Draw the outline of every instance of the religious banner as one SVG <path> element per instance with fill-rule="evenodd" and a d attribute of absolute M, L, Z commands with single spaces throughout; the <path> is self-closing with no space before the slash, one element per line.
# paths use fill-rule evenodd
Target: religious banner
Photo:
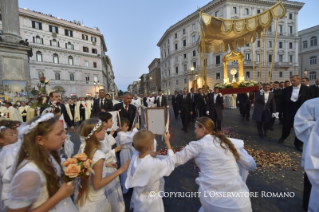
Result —
<path fill-rule="evenodd" d="M 18 81 L 4 80 L 3 83 L 3 89 L 4 95 L 8 96 L 8 100 L 11 101 L 13 101 L 14 98 L 21 97 L 27 97 L 26 89 L 27 85 L 27 81 Z M 21 92 L 22 96 L 20 94 Z"/>
<path fill-rule="evenodd" d="M 167 113 L 166 108 L 160 107 L 151 107 L 153 108 L 148 108 L 145 110 L 146 116 L 146 126 L 149 131 L 156 135 L 163 135 L 166 130 L 168 130 L 167 127 Z"/>
<path fill-rule="evenodd" d="M 8 96 L 6 95 L 0 95 L 0 102 L 3 102 L 8 101 Z"/>

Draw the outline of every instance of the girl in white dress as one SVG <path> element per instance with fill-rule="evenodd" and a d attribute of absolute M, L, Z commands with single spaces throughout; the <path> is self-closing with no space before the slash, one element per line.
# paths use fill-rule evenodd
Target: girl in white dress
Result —
<path fill-rule="evenodd" d="M 59 155 L 57 151 L 61 148 L 65 138 L 65 132 L 62 124 L 51 112 L 43 116 L 34 118 L 23 128 L 19 132 L 23 137 L 23 141 L 17 158 L 12 168 L 14 175 L 12 180 L 8 197 L 8 212 L 18 211 L 23 212 L 29 211 L 36 212 L 48 211 L 53 212 L 65 212 L 63 211 L 73 212 L 78 211 L 69 196 L 74 193 L 74 185 L 61 184 L 60 178 L 62 174 Z"/>
<path fill-rule="evenodd" d="M 106 127 L 104 127 L 102 121 L 96 118 L 92 118 L 84 121 L 79 128 L 80 135 L 84 138 L 83 151 L 88 157 L 92 159 L 92 166 L 94 173 L 90 175 L 89 179 L 81 179 L 81 187 L 77 188 L 79 190 L 76 194 L 77 198 L 76 202 L 79 208 L 79 212 L 111 212 L 111 207 L 109 202 L 105 195 L 105 186 L 111 182 L 117 177 L 125 171 L 128 167 L 130 160 L 122 164 L 121 168 L 106 177 L 107 169 L 105 163 L 105 161 L 107 158 L 105 154 L 100 150 L 101 146 L 100 141 L 104 140 L 106 131 Z"/>
<path fill-rule="evenodd" d="M 107 198 L 111 205 L 111 211 L 114 212 L 124 212 L 125 210 L 125 205 L 124 201 L 121 187 L 119 177 L 116 177 L 114 180 L 105 186 L 105 194 Z M 116 142 L 113 136 L 114 132 L 113 128 L 109 135 L 105 133 L 105 139 L 101 141 L 101 146 L 100 150 L 106 155 L 106 164 L 110 163 L 114 166 L 107 166 L 106 169 L 106 175 L 104 176 L 108 176 L 116 171 L 117 166 L 116 163 L 117 162 L 115 153 L 121 150 L 122 149 L 122 145 L 118 145 L 115 149 L 112 149 L 112 147 Z M 101 112 L 99 115 L 99 119 L 102 121 L 105 128 L 108 129 L 112 128 L 113 124 L 112 115 L 109 113 L 105 112 Z"/>
<path fill-rule="evenodd" d="M 221 212 L 248 212 L 252 211 L 249 195 L 249 191 L 245 183 L 242 179 L 239 173 L 239 169 L 236 161 L 246 169 L 249 170 L 254 170 L 256 165 L 253 159 L 243 148 L 239 149 L 236 149 L 229 139 L 227 139 L 223 134 L 214 132 L 215 125 L 213 121 L 207 117 L 200 117 L 195 124 L 195 130 L 196 138 L 200 140 L 190 142 L 183 150 L 175 154 L 176 163 L 174 164 L 177 166 L 181 165 L 194 158 L 197 165 L 200 169 L 199 176 L 195 181 L 199 185 L 200 199 L 202 206 L 199 211 L 204 212 L 216 211 Z M 232 192 L 229 197 L 217 194 L 216 192 Z M 243 195 L 239 197 L 231 197 L 231 195 L 240 195 L 240 191 L 248 195 Z"/>
<path fill-rule="evenodd" d="M 138 132 L 137 127 L 138 129 L 138 123 L 135 124 L 135 126 L 132 126 L 132 130 L 128 131 L 130 123 L 129 120 L 125 119 L 126 118 L 121 118 L 121 127 L 118 129 L 120 130 L 117 135 L 116 140 L 117 138 L 117 144 L 122 145 L 122 149 L 120 153 L 120 163 L 121 165 L 126 161 L 131 159 L 134 151 L 135 151 L 134 147 L 132 146 L 133 140 L 134 135 Z M 123 190 L 123 194 L 127 193 L 129 189 L 125 188 L 125 183 L 127 176 L 127 171 L 125 171 L 121 176 L 121 185 Z"/>

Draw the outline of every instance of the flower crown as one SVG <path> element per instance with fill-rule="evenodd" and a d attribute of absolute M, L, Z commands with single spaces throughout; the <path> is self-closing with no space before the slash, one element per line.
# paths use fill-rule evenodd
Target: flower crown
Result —
<path fill-rule="evenodd" d="M 85 136 L 85 139 L 89 139 L 98 128 L 102 125 L 102 121 L 100 120 L 99 120 L 95 127 L 94 127 L 90 133 L 86 138 Z"/>
<path fill-rule="evenodd" d="M 37 120 L 36 121 L 31 123 L 31 124 L 24 126 L 19 132 L 19 134 L 20 136 L 25 135 L 29 133 L 35 128 L 36 128 L 39 123 L 46 121 L 54 117 L 54 114 L 52 113 L 48 113 L 44 115 L 43 115 Z"/>

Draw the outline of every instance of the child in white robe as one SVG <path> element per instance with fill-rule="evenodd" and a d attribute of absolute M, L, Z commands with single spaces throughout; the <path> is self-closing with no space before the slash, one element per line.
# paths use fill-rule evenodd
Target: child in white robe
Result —
<path fill-rule="evenodd" d="M 131 127 L 135 127 L 130 131 L 128 131 L 130 123 L 129 120 L 125 119 L 126 118 L 121 118 L 121 127 L 118 129 L 120 130 L 117 135 L 117 139 L 118 145 L 122 145 L 122 149 L 120 153 L 120 163 L 121 165 L 126 161 L 132 158 L 133 153 L 135 150 L 133 146 L 132 147 L 133 140 L 133 136 L 138 132 L 137 127 L 138 129 L 138 124 L 134 124 L 136 125 Z M 123 189 L 123 194 L 127 193 L 128 189 L 125 188 L 125 183 L 127 176 L 127 171 L 125 171 L 121 176 L 121 185 Z"/>
<path fill-rule="evenodd" d="M 80 134 L 84 139 L 84 146 L 81 148 L 88 158 L 92 158 L 92 162 L 91 166 L 95 174 L 91 174 L 89 179 L 81 179 L 81 186 L 77 186 L 76 193 L 76 203 L 78 207 L 80 212 L 111 212 L 111 206 L 108 200 L 104 194 L 105 192 L 105 186 L 111 182 L 128 168 L 129 161 L 122 164 L 121 168 L 117 170 L 111 174 L 107 176 L 106 166 L 112 166 L 112 164 L 105 164 L 106 156 L 100 149 L 101 145 L 100 141 L 104 140 L 107 128 L 103 125 L 102 121 L 96 118 L 92 118 L 84 121 L 79 128 Z"/>
<path fill-rule="evenodd" d="M 112 129 L 109 135 L 105 133 L 105 139 L 101 142 L 101 146 L 100 150 L 106 155 L 106 163 L 110 163 L 114 165 L 111 167 L 106 167 L 106 175 L 104 176 L 108 176 L 113 173 L 117 170 L 117 167 L 116 162 L 117 162 L 115 153 L 121 150 L 122 149 L 122 145 L 118 145 L 115 149 L 112 149 L 112 145 L 116 144 L 114 137 L 113 138 L 114 131 L 112 127 L 113 125 L 112 115 L 110 113 L 106 112 L 101 112 L 99 115 L 99 119 L 102 121 L 105 128 L 108 129 L 112 128 Z M 114 212 L 124 212 L 125 210 L 125 203 L 124 201 L 121 187 L 119 177 L 116 177 L 114 180 L 105 186 L 105 194 L 107 198 L 111 205 L 111 211 Z"/>
<path fill-rule="evenodd" d="M 161 196 L 160 179 L 164 176 L 168 176 L 174 170 L 175 164 L 173 159 L 174 153 L 171 148 L 170 141 L 169 142 L 170 134 L 168 133 L 165 134 L 165 142 L 168 148 L 167 155 L 169 156 L 164 159 L 160 159 L 152 157 L 151 154 L 154 149 L 154 134 L 147 130 L 140 130 L 133 138 L 134 142 L 134 146 L 137 151 L 133 155 L 128 171 L 127 179 L 124 186 L 128 189 L 130 188 L 134 188 L 132 196 L 132 204 L 134 207 L 134 212 L 150 212 L 148 211 L 164 212 L 164 207 L 163 202 Z"/>
<path fill-rule="evenodd" d="M 30 121 L 31 123 L 22 128 L 19 133 L 24 136 L 19 153 L 18 152 L 17 160 L 11 168 L 12 170 L 13 176 L 8 196 L 8 211 L 16 210 L 18 211 L 25 212 L 31 210 L 54 212 L 52 211 L 61 211 L 76 212 L 77 210 L 70 197 L 69 196 L 73 194 L 74 186 L 73 184 L 69 185 L 60 181 L 62 172 L 60 162 L 60 158 L 58 152 L 57 152 L 61 147 L 65 138 L 65 133 L 61 122 L 51 113 L 38 117 L 36 117 Z"/>

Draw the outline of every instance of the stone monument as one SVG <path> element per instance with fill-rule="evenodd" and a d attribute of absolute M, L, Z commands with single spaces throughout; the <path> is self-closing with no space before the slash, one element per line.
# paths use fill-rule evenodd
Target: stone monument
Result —
<path fill-rule="evenodd" d="M 27 41 L 22 40 L 20 33 L 19 13 L 18 0 L 1 0 L 2 29 L 2 33 L 0 35 L 0 86 L 1 94 L 4 94 L 3 83 L 4 79 L 6 82 L 15 81 L 22 81 L 26 82 L 26 91 L 30 92 L 31 85 L 29 63 L 29 59 L 32 55 L 32 49 Z M 9 98 L 9 102 L 13 100 Z"/>

